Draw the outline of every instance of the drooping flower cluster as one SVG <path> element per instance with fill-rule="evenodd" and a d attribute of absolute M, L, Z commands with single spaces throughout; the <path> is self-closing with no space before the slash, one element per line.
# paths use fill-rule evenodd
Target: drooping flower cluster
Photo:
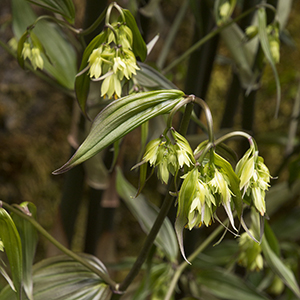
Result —
<path fill-rule="evenodd" d="M 205 161 L 201 164 L 198 164 L 195 168 L 185 175 L 183 176 L 184 180 L 180 189 L 178 199 L 178 211 L 177 216 L 181 218 L 186 215 L 187 221 L 187 226 L 190 230 L 195 227 L 200 227 L 203 223 L 208 227 L 214 219 L 214 213 L 217 207 L 221 205 L 223 206 L 227 214 L 233 228 L 235 228 L 233 215 L 231 205 L 232 196 L 234 195 L 231 189 L 231 183 L 228 177 L 221 167 L 218 167 L 209 161 Z M 215 152 L 214 156 L 218 156 Z"/>
<path fill-rule="evenodd" d="M 270 178 L 270 174 L 262 158 L 258 156 L 258 152 L 254 143 L 250 137 L 250 148 L 240 160 L 237 164 L 235 171 L 230 163 L 216 152 L 214 147 L 211 147 L 207 141 L 200 144 L 193 153 L 187 140 L 172 129 L 170 132 L 173 136 L 175 143 L 173 143 L 164 136 L 149 142 L 146 148 L 142 163 L 149 162 L 150 166 L 157 168 L 157 176 L 162 182 L 167 184 L 170 174 L 177 176 L 180 169 L 185 173 L 180 177 L 184 180 L 178 192 L 177 211 L 177 217 L 175 225 L 176 232 L 183 257 L 185 258 L 183 247 L 183 228 L 186 227 L 190 230 L 203 224 L 208 227 L 216 218 L 217 221 L 216 211 L 218 207 L 223 206 L 232 227 L 235 231 L 238 231 L 234 222 L 234 209 L 240 219 L 242 216 L 242 203 L 244 202 L 253 207 L 263 216 L 266 210 L 265 205 L 265 193 L 269 186 Z M 249 265 L 252 268 L 261 268 L 261 258 L 258 254 L 258 249 L 253 246 L 255 254 L 255 260 L 246 261 L 246 257 L 240 257 L 241 263 Z M 240 242 L 242 246 L 245 239 L 244 235 Z M 245 234 L 249 235 L 249 231 Z M 248 238 L 252 240 L 252 236 Z"/>
<path fill-rule="evenodd" d="M 35 46 L 28 42 L 26 42 L 23 44 L 22 55 L 24 59 L 24 60 L 29 59 L 34 69 L 36 70 L 37 68 L 42 69 L 43 69 L 44 65 L 44 61 L 41 55 L 41 52 L 39 48 Z"/>
<path fill-rule="evenodd" d="M 106 96 L 110 99 L 114 94 L 116 98 L 121 97 L 122 89 L 122 81 L 124 77 L 129 81 L 139 68 L 137 65 L 135 56 L 132 51 L 133 39 L 131 29 L 124 24 L 118 23 L 114 23 L 106 30 L 110 30 L 105 42 L 101 44 L 98 48 L 94 49 L 88 59 L 89 67 L 89 74 L 91 78 L 103 80 L 101 90 L 101 97 Z"/>
<path fill-rule="evenodd" d="M 265 191 L 268 190 L 271 176 L 268 169 L 264 163 L 263 157 L 258 156 L 258 152 L 255 149 L 253 145 L 245 154 L 238 163 L 236 167 L 236 172 L 240 179 L 240 188 L 242 192 L 242 196 L 251 203 L 252 202 L 255 207 L 260 213 L 263 217 L 266 211 L 265 200 Z"/>
<path fill-rule="evenodd" d="M 155 139 L 148 143 L 143 158 L 144 163 L 148 161 L 151 167 L 157 167 L 157 176 L 163 183 L 167 184 L 169 179 L 169 172 L 174 176 L 178 170 L 186 165 L 188 168 L 195 162 L 192 151 L 186 139 L 177 132 L 172 130 L 172 134 L 175 141 L 175 145 L 169 140 L 165 140 L 162 138 Z"/>

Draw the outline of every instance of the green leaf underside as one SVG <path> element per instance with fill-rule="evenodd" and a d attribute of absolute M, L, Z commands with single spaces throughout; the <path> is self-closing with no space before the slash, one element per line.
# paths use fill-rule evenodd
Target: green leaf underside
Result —
<path fill-rule="evenodd" d="M 136 194 L 136 189 L 125 179 L 119 168 L 117 170 L 117 191 L 120 196 L 125 202 L 128 208 L 138 221 L 142 228 L 147 235 L 150 231 L 155 221 L 158 214 L 158 208 L 148 202 L 142 194 L 135 198 L 132 197 Z M 171 261 L 175 261 L 177 257 L 178 251 L 178 247 L 176 238 L 174 230 L 168 218 L 166 218 L 156 238 L 155 243 L 159 249 L 161 249 Z"/>
<path fill-rule="evenodd" d="M 56 13 L 57 13 L 63 16 L 66 20 L 72 24 L 74 23 L 75 13 L 75 8 L 73 3 L 72 0 L 27 0 L 27 1 Z"/>
<path fill-rule="evenodd" d="M 97 275 L 79 263 L 64 255 L 46 259 L 40 262 L 33 267 L 33 277 L 34 285 L 33 290 L 34 300 L 98 300 L 108 300 L 111 296 L 111 290 Z M 103 272 L 107 272 L 103 264 L 95 257 L 85 254 L 80 255 L 96 267 Z M 12 300 L 17 299 L 11 290 L 8 286 L 4 289 L 3 289 L 0 295 L 1 300 Z"/>
<path fill-rule="evenodd" d="M 93 123 L 89 134 L 86 139 L 67 163 L 57 170 L 52 173 L 56 175 L 67 171 L 73 167 L 87 160 L 103 149 L 110 145 L 153 117 L 167 113 L 171 111 L 173 107 L 183 99 L 184 93 L 177 90 L 161 90 L 163 91 L 146 92 L 144 93 L 134 94 L 115 100 L 99 113 L 96 117 Z"/>
<path fill-rule="evenodd" d="M 0 237 L 3 243 L 5 250 L 9 263 L 13 281 L 18 296 L 20 294 L 22 283 L 22 271 L 23 273 L 22 266 L 23 266 L 22 261 L 22 247 L 20 237 L 16 227 L 12 219 L 6 210 L 0 207 Z"/>

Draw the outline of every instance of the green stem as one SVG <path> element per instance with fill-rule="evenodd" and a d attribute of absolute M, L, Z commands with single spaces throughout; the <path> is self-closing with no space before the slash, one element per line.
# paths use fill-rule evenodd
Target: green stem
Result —
<path fill-rule="evenodd" d="M 51 16 L 45 15 L 41 15 L 43 16 L 39 16 L 32 25 L 28 28 L 29 30 L 34 28 L 39 21 L 47 19 L 52 21 L 63 27 L 65 27 L 72 31 L 73 32 L 77 34 L 80 34 L 82 31 L 82 29 L 77 29 L 67 23 L 56 18 Z"/>
<path fill-rule="evenodd" d="M 168 193 L 165 198 L 156 220 L 151 229 L 150 233 L 149 233 L 143 246 L 139 253 L 139 254 L 133 266 L 122 283 L 119 286 L 119 291 L 125 291 L 139 272 L 143 264 L 147 257 L 149 252 L 162 225 L 164 220 L 168 213 L 173 203 L 173 197 Z M 173 185 L 173 180 L 171 184 Z M 170 188 L 172 191 L 171 187 Z"/>
<path fill-rule="evenodd" d="M 125 292 L 128 287 L 132 282 L 139 272 L 148 255 L 149 252 L 162 225 L 164 220 L 168 213 L 173 203 L 173 197 L 168 193 L 167 193 L 163 202 L 162 206 L 156 219 L 151 229 L 141 250 L 140 251 L 138 256 L 133 266 L 122 283 L 118 287 L 115 292 L 117 292 L 112 299 L 119 299 L 124 291 Z M 185 136 L 191 116 L 193 103 L 189 103 L 186 107 L 186 109 L 179 129 L 179 133 Z M 169 190 L 171 191 L 175 189 L 175 184 L 173 180 L 172 180 L 169 186 Z"/>
<path fill-rule="evenodd" d="M 208 130 L 208 132 L 209 141 L 212 145 L 214 142 L 213 125 L 213 121 L 211 112 L 206 102 L 200 98 L 196 97 L 195 98 L 195 102 L 201 106 L 204 111 L 206 118 Z"/>
<path fill-rule="evenodd" d="M 102 272 L 89 263 L 89 262 L 78 255 L 61 244 L 46 231 L 35 219 L 21 211 L 4 202 L 2 202 L 2 206 L 7 209 L 11 211 L 29 222 L 33 225 L 38 232 L 39 232 L 60 250 L 67 255 L 80 263 L 96 274 L 103 279 L 106 283 L 110 285 L 112 289 L 115 289 L 116 285 L 117 285 L 107 274 Z"/>
<path fill-rule="evenodd" d="M 223 229 L 223 226 L 219 225 L 219 227 L 215 229 L 211 235 L 207 237 L 205 241 L 186 259 L 190 262 L 191 262 L 207 247 L 208 247 L 215 238 L 220 234 Z M 176 287 L 178 281 L 182 273 L 189 264 L 185 261 L 183 261 L 177 268 L 175 273 L 169 286 L 169 288 L 164 300 L 170 300 Z"/>
<path fill-rule="evenodd" d="M 247 139 L 250 145 L 250 147 L 254 145 L 256 151 L 258 149 L 257 145 L 255 141 L 251 135 L 245 132 L 241 131 L 233 131 L 221 137 L 215 141 L 215 145 L 217 145 L 231 138 L 239 136 L 244 137 Z"/>
<path fill-rule="evenodd" d="M 103 20 L 106 13 L 106 10 L 104 10 L 101 14 L 91 26 L 86 29 L 82 30 L 79 34 L 82 36 L 85 36 L 89 34 L 95 30 Z"/>
<path fill-rule="evenodd" d="M 176 59 L 169 65 L 164 69 L 162 71 L 164 74 L 168 72 L 178 64 L 188 57 L 188 56 L 196 50 L 202 45 L 210 39 L 217 35 L 218 34 L 224 29 L 237 22 L 255 10 L 260 9 L 258 8 L 265 7 L 274 10 L 274 7 L 270 5 L 266 4 L 261 4 L 251 8 L 232 20 L 222 26 L 217 28 L 208 34 L 192 46 L 184 53 L 178 58 Z"/>
<path fill-rule="evenodd" d="M 175 114 L 181 107 L 194 101 L 195 97 L 196 96 L 187 96 L 189 97 L 185 98 L 181 101 L 173 108 L 168 117 L 167 121 L 167 125 L 165 130 L 163 134 L 164 135 L 166 135 L 168 131 L 169 131 L 172 126 L 172 124 L 173 118 Z M 193 108 L 193 105 L 189 106 L 192 108 Z M 187 120 L 188 122 L 189 124 L 189 120 Z M 189 116 L 189 113 L 188 114 Z"/>
<path fill-rule="evenodd" d="M 120 15 L 122 18 L 123 23 L 127 23 L 126 22 L 125 16 L 121 7 L 115 2 L 114 1 L 113 5 L 118 11 Z"/>

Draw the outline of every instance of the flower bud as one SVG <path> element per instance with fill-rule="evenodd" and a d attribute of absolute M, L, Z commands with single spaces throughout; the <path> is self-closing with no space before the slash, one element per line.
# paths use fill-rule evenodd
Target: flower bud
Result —
<path fill-rule="evenodd" d="M 250 40 L 251 39 L 255 37 L 258 33 L 258 27 L 253 25 L 249 26 L 248 26 L 245 31 L 246 34 L 248 39 Z"/>
<path fill-rule="evenodd" d="M 239 241 L 239 246 L 240 252 L 238 256 L 238 263 L 244 267 L 251 271 L 257 270 L 258 271 L 262 269 L 263 269 L 263 259 L 261 253 L 261 246 L 250 237 L 248 233 L 245 232 L 240 236 Z M 251 229 L 250 228 L 250 232 L 253 236 L 253 233 Z"/>

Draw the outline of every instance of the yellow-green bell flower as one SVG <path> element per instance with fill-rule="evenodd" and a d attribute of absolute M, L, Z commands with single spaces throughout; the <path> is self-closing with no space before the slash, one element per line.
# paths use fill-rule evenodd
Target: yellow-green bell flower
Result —
<path fill-rule="evenodd" d="M 17 51 L 18 46 L 18 42 L 16 38 L 17 37 L 15 37 L 11 38 L 8 42 L 8 44 L 13 51 Z M 22 51 L 22 57 L 23 55 L 23 49 Z"/>
<path fill-rule="evenodd" d="M 89 70 L 90 77 L 92 78 L 94 77 L 95 79 L 99 78 L 102 74 L 103 73 L 107 73 L 107 70 L 111 67 L 113 63 L 109 60 L 115 55 L 115 51 L 113 51 L 110 47 L 105 45 L 101 45 L 101 46 L 93 50 L 88 60 L 90 69 Z"/>
<path fill-rule="evenodd" d="M 121 83 L 118 78 L 116 74 L 113 73 L 104 79 L 101 88 L 101 97 L 107 96 L 110 100 L 114 93 L 116 98 L 117 97 L 120 98 L 122 90 Z"/>
<path fill-rule="evenodd" d="M 150 166 L 155 166 L 157 159 L 158 150 L 161 145 L 165 143 L 159 138 L 160 139 L 155 139 L 149 142 L 146 147 L 144 156 L 143 157 L 143 161 L 149 162 L 150 164 Z"/>
<path fill-rule="evenodd" d="M 113 71 L 115 74 L 119 74 L 117 73 L 121 74 L 119 75 L 119 79 L 122 80 L 124 76 L 124 72 L 127 68 L 126 63 L 120 58 L 122 57 L 115 57 L 114 60 Z M 129 79 L 128 74 L 127 74 L 126 78 Z"/>
<path fill-rule="evenodd" d="M 193 152 L 188 142 L 184 137 L 174 130 L 171 130 L 171 132 L 175 141 L 174 149 L 175 149 L 178 161 L 178 163 L 181 169 L 184 165 L 190 166 L 195 164 L 195 160 L 194 157 Z"/>
<path fill-rule="evenodd" d="M 196 187 L 195 192 L 193 196 L 194 197 L 191 203 L 188 216 L 188 222 L 187 226 L 190 230 L 195 227 L 200 227 L 204 223 L 207 227 L 211 224 L 213 212 L 211 207 L 216 204 L 213 196 L 209 188 L 205 183 L 198 179 L 196 183 Z"/>
<path fill-rule="evenodd" d="M 113 29 L 114 30 L 110 30 L 107 43 L 110 44 L 112 43 L 117 46 L 120 46 L 125 49 L 132 49 L 133 37 L 131 29 L 127 26 L 123 24 L 118 23 L 114 23 L 112 24 L 111 25 Z"/>
<path fill-rule="evenodd" d="M 141 69 L 137 66 L 136 59 L 132 51 L 124 48 L 123 50 L 122 48 L 122 52 L 124 55 L 123 61 L 125 64 L 126 68 L 124 68 L 123 73 L 125 74 L 123 74 L 128 80 L 133 76 L 131 75 L 136 75 L 136 70 L 137 70 Z"/>
<path fill-rule="evenodd" d="M 22 55 L 25 61 L 26 57 L 27 58 L 31 60 L 32 54 L 31 46 L 30 43 L 26 42 L 23 44 Z"/>
<path fill-rule="evenodd" d="M 168 184 L 169 176 L 168 164 L 168 160 L 166 156 L 164 156 L 160 161 L 158 165 L 157 171 L 157 175 L 158 179 L 162 182 L 166 184 Z"/>
<path fill-rule="evenodd" d="M 236 173 L 240 179 L 240 189 L 242 192 L 242 196 L 250 197 L 252 200 L 254 205 L 263 217 L 266 211 L 265 200 L 265 191 L 268 190 L 271 176 L 268 169 L 264 163 L 263 158 L 259 156 L 257 151 L 255 151 L 254 146 L 249 149 L 238 163 L 236 167 Z"/>
<path fill-rule="evenodd" d="M 231 197 L 233 193 L 231 191 L 229 187 L 229 181 L 226 175 L 226 174 L 221 173 L 216 167 L 214 170 L 214 175 L 213 177 L 208 183 L 211 189 L 213 194 L 217 194 L 220 196 L 221 202 L 228 216 L 230 222 L 233 228 L 237 230 L 234 224 L 234 220 L 231 208 Z"/>
<path fill-rule="evenodd" d="M 31 51 L 31 58 L 30 58 L 32 65 L 35 70 L 38 68 L 43 69 L 44 63 L 43 59 L 40 53 L 40 49 L 36 47 L 33 47 Z"/>

